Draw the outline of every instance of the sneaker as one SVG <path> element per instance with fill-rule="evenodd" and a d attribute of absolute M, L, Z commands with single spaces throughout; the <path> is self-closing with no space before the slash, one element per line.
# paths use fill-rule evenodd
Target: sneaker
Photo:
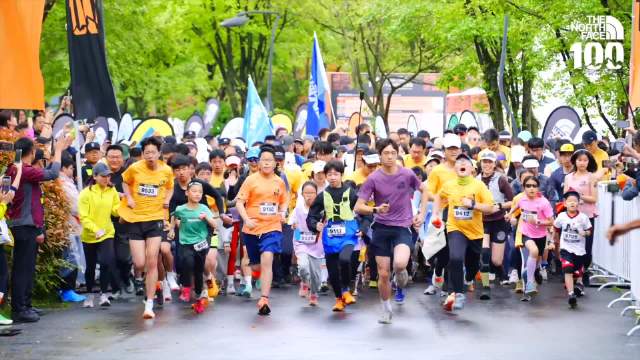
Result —
<path fill-rule="evenodd" d="M 341 298 L 336 298 L 336 302 L 333 308 L 332 309 L 333 312 L 341 312 L 345 310 L 346 305 L 343 299 Z"/>
<path fill-rule="evenodd" d="M 207 281 L 206 279 L 207 291 L 207 296 L 210 298 L 214 298 L 218 296 L 220 290 L 215 280 L 213 279 L 208 279 Z"/>
<path fill-rule="evenodd" d="M 537 294 L 538 292 L 536 283 L 535 282 L 533 283 L 527 283 L 525 287 L 525 295 L 532 296 Z"/>
<path fill-rule="evenodd" d="M 322 295 L 326 295 L 328 294 L 329 290 L 328 284 L 326 282 L 322 282 L 319 292 Z"/>
<path fill-rule="evenodd" d="M 162 287 L 163 297 L 164 301 L 168 302 L 172 301 L 172 295 L 171 293 L 172 289 L 171 289 L 169 281 L 166 279 L 162 282 Z"/>
<path fill-rule="evenodd" d="M 405 295 L 402 289 L 401 288 L 397 288 L 396 290 L 394 299 L 396 303 L 400 305 L 404 304 L 405 300 Z"/>
<path fill-rule="evenodd" d="M 271 310 L 269 306 L 269 300 L 266 296 L 261 296 L 257 304 L 258 310 L 258 314 L 262 316 L 265 316 L 271 314 Z"/>
<path fill-rule="evenodd" d="M 503 279 L 500 283 L 501 286 L 509 286 L 511 283 L 509 279 L 505 279 L 504 281 Z"/>
<path fill-rule="evenodd" d="M 179 299 L 184 302 L 190 302 L 191 294 L 191 287 L 183 287 L 180 294 Z"/>
<path fill-rule="evenodd" d="M 369 283 L 369 288 L 372 289 L 376 289 L 378 288 L 378 284 L 376 280 L 370 280 Z"/>
<path fill-rule="evenodd" d="M 462 310 L 464 307 L 466 299 L 466 297 L 465 295 L 461 293 L 457 293 L 455 296 L 455 301 L 453 305 L 453 310 Z"/>
<path fill-rule="evenodd" d="M 490 287 L 482 287 L 480 297 L 481 300 L 490 300 L 491 298 L 490 294 L 491 290 Z"/>
<path fill-rule="evenodd" d="M 578 282 L 578 283 L 575 284 L 574 288 L 574 292 L 577 297 L 581 297 L 585 295 L 585 289 L 583 284 Z"/>
<path fill-rule="evenodd" d="M 391 324 L 392 322 L 392 317 L 393 313 L 392 312 L 384 309 L 378 321 L 378 323 L 383 324 Z"/>
<path fill-rule="evenodd" d="M 110 301 L 117 300 L 118 300 L 123 297 L 121 289 L 117 291 L 113 293 L 108 292 L 107 295 Z"/>
<path fill-rule="evenodd" d="M 517 283 L 519 279 L 518 276 L 517 271 L 518 270 L 514 269 L 510 272 L 508 282 L 510 284 L 515 284 Z"/>
<path fill-rule="evenodd" d="M 233 283 L 229 283 L 227 284 L 226 293 L 228 295 L 234 295 L 236 293 L 236 289 L 234 284 Z"/>
<path fill-rule="evenodd" d="M 83 307 L 86 308 L 93 308 L 94 306 L 94 295 L 92 294 L 87 294 L 83 303 Z"/>
<path fill-rule="evenodd" d="M 356 300 L 348 290 L 342 293 L 342 299 L 345 305 L 351 305 L 356 303 Z"/>
<path fill-rule="evenodd" d="M 101 294 L 100 297 L 99 301 L 99 305 L 102 307 L 106 307 L 111 306 L 111 303 L 107 294 Z"/>
<path fill-rule="evenodd" d="M 20 312 L 14 313 L 12 311 L 12 318 L 13 322 L 25 323 L 36 322 L 40 320 L 40 316 L 35 312 L 30 310 L 25 310 Z"/>
<path fill-rule="evenodd" d="M 153 310 L 153 304 L 154 306 L 153 300 L 147 300 L 144 302 L 145 308 L 145 309 L 143 313 L 143 318 L 146 319 L 151 319 L 155 318 L 155 314 Z"/>
<path fill-rule="evenodd" d="M 130 280 L 125 284 L 124 285 L 124 291 L 129 294 L 133 293 L 135 290 L 133 282 Z"/>
<path fill-rule="evenodd" d="M 577 307 L 577 297 L 574 293 L 570 294 L 568 299 L 568 303 L 571 309 L 573 309 Z"/>
<path fill-rule="evenodd" d="M 134 287 L 136 296 L 143 296 L 145 292 L 145 287 L 144 282 L 143 280 L 135 279 L 134 282 Z"/>
<path fill-rule="evenodd" d="M 300 286 L 298 294 L 301 297 L 307 297 L 309 294 L 309 289 L 308 285 L 302 282 L 300 282 Z"/>
<path fill-rule="evenodd" d="M 548 281 L 548 272 L 546 267 L 544 267 L 540 269 L 540 275 L 543 281 Z"/>
<path fill-rule="evenodd" d="M 540 269 L 536 269 L 534 273 L 534 278 L 535 282 L 539 285 L 541 285 L 543 281 L 543 277 L 542 277 Z"/>
<path fill-rule="evenodd" d="M 449 312 L 453 311 L 454 306 L 456 299 L 456 294 L 454 293 L 450 293 L 452 294 L 449 294 L 443 303 L 443 305 L 442 305 L 444 310 Z"/>
<path fill-rule="evenodd" d="M 156 284 L 155 299 L 156 303 L 160 306 L 162 306 L 164 303 L 164 299 L 162 286 L 162 282 L 160 281 L 159 280 Z"/>
<path fill-rule="evenodd" d="M 0 314 L 0 325 L 9 325 L 13 324 L 13 320 L 7 318 Z"/>
<path fill-rule="evenodd" d="M 177 282 L 177 276 L 175 272 L 168 272 L 166 278 L 170 291 L 179 291 L 180 289 L 180 287 Z"/>
<path fill-rule="evenodd" d="M 474 292 L 475 290 L 475 284 L 473 280 L 468 282 L 466 281 L 465 280 L 465 284 L 467 288 L 467 292 Z"/>
<path fill-rule="evenodd" d="M 515 283 L 516 284 L 515 289 L 515 293 L 517 294 L 519 294 L 523 293 L 523 281 L 520 280 Z"/>
<path fill-rule="evenodd" d="M 406 288 L 409 280 L 409 275 L 407 270 L 405 269 L 404 269 L 400 272 L 395 274 L 395 280 L 398 288 Z"/>
<path fill-rule="evenodd" d="M 532 299 L 533 298 L 529 295 L 525 294 L 521 297 L 520 301 L 525 302 L 530 302 Z"/>
<path fill-rule="evenodd" d="M 430 285 L 424 290 L 423 294 L 428 295 L 434 295 L 437 291 L 435 286 L 434 285 Z"/>
<path fill-rule="evenodd" d="M 82 296 L 76 293 L 75 291 L 71 290 L 65 290 L 59 292 L 59 296 L 60 296 L 62 302 L 82 302 L 85 300 L 85 296 Z"/>
<path fill-rule="evenodd" d="M 311 294 L 309 297 L 309 305 L 314 307 L 318 305 L 318 295 L 316 294 Z"/>
<path fill-rule="evenodd" d="M 208 305 L 208 299 L 206 298 L 199 298 L 193 305 L 192 303 L 192 307 L 193 311 L 197 314 L 199 314 L 203 313 Z"/>

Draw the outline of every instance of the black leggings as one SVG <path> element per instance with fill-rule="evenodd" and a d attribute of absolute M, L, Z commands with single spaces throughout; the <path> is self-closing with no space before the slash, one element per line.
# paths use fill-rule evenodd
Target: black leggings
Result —
<path fill-rule="evenodd" d="M 329 281 L 333 289 L 336 298 L 340 298 L 342 294 L 342 290 L 349 288 L 351 277 L 351 257 L 354 247 L 353 245 L 346 245 L 341 249 L 340 253 L 325 254 L 327 268 L 329 277 Z"/>
<path fill-rule="evenodd" d="M 90 294 L 92 292 L 95 284 L 95 272 L 96 264 L 100 263 L 100 289 L 101 293 L 105 293 L 108 291 L 109 285 L 114 283 L 112 280 L 117 276 L 117 272 L 115 264 L 115 256 L 113 242 L 113 238 L 109 238 L 97 243 L 83 243 L 83 247 L 85 255 L 86 264 L 85 279 L 87 290 Z M 117 291 L 120 289 L 111 287 L 113 291 Z"/>
<path fill-rule="evenodd" d="M 448 234 L 449 244 L 449 279 L 453 288 L 453 292 L 458 293 L 463 293 L 464 287 L 463 274 L 464 276 L 463 264 L 466 268 L 466 280 L 471 282 L 480 268 L 480 258 L 482 246 L 482 239 L 470 240 L 461 232 L 457 231 L 453 231 Z"/>
<path fill-rule="evenodd" d="M 179 254 L 181 266 L 180 267 L 180 281 L 183 287 L 191 287 L 193 278 L 195 285 L 195 294 L 199 297 L 203 289 L 203 280 L 205 260 L 209 251 L 209 248 L 196 252 L 192 245 L 187 245 L 179 244 Z"/>
<path fill-rule="evenodd" d="M 0 245 L 0 293 L 7 295 L 8 277 L 8 265 L 5 254 L 4 245 Z"/>

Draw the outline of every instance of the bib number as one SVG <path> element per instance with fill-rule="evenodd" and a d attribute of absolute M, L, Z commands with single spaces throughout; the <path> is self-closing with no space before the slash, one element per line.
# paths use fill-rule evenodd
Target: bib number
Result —
<path fill-rule="evenodd" d="M 262 203 L 264 204 L 260 204 L 260 214 L 263 215 L 267 215 L 272 216 L 277 214 L 277 207 L 275 203 Z"/>
<path fill-rule="evenodd" d="M 327 229 L 327 233 L 329 237 L 345 236 L 346 232 L 346 226 L 343 224 L 333 224 Z"/>
<path fill-rule="evenodd" d="M 473 210 L 471 209 L 466 208 L 462 207 L 455 207 L 454 210 L 454 218 L 457 220 L 471 220 L 472 218 L 472 214 Z"/>
<path fill-rule="evenodd" d="M 577 233 L 575 232 L 565 231 L 562 233 L 563 239 L 564 241 L 572 243 L 575 242 L 579 242 L 580 240 L 580 235 Z"/>
<path fill-rule="evenodd" d="M 158 186 L 154 185 L 140 184 L 138 188 L 138 193 L 140 196 L 153 197 L 157 197 L 158 195 Z"/>
<path fill-rule="evenodd" d="M 537 212 L 533 212 L 525 211 L 523 213 L 523 219 L 525 222 L 534 221 L 537 219 Z"/>
<path fill-rule="evenodd" d="M 204 240 L 206 241 L 203 241 L 193 245 L 194 250 L 199 252 L 205 249 L 209 248 L 210 245 L 208 241 Z"/>
<path fill-rule="evenodd" d="M 300 239 L 299 237 L 298 242 L 305 244 L 312 244 L 316 242 L 316 235 L 311 233 L 305 232 L 304 232 L 300 234 Z"/>

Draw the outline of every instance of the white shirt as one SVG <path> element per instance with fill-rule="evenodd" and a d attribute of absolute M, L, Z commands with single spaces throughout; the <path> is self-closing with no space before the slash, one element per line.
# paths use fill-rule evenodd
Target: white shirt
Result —
<path fill-rule="evenodd" d="M 580 232 L 586 231 L 592 228 L 589 218 L 585 213 L 579 212 L 575 217 L 570 217 L 567 212 L 562 212 L 557 217 L 554 223 L 554 226 L 561 231 L 560 240 L 560 249 L 565 250 L 576 255 L 581 256 L 586 254 L 585 246 L 586 242 L 585 236 L 580 235 Z"/>

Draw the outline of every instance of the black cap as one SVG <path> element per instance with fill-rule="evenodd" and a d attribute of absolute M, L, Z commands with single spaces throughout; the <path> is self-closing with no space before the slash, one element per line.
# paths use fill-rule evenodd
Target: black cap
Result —
<path fill-rule="evenodd" d="M 175 137 L 176 136 L 165 136 L 164 138 L 164 142 L 167 144 L 177 144 L 177 141 Z"/>
<path fill-rule="evenodd" d="M 225 146 L 230 144 L 230 139 L 228 138 L 219 138 L 218 140 L 218 144 L 222 146 Z"/>
<path fill-rule="evenodd" d="M 594 131 L 591 130 L 585 131 L 582 136 L 582 143 L 585 144 L 590 144 L 597 140 L 597 135 Z"/>
<path fill-rule="evenodd" d="M 84 149 L 85 149 L 85 153 L 95 150 L 100 150 L 100 144 L 99 144 L 96 142 L 86 143 Z"/>
<path fill-rule="evenodd" d="M 285 159 L 285 150 L 283 146 L 279 145 L 275 146 L 274 145 L 275 153 L 275 160 L 280 161 Z"/>
<path fill-rule="evenodd" d="M 340 139 L 340 145 L 347 145 L 352 144 L 355 140 L 355 139 L 348 136 L 341 136 Z"/>
<path fill-rule="evenodd" d="M 369 148 L 370 147 L 366 144 L 363 144 L 361 143 L 357 145 L 356 150 L 357 151 L 364 151 L 366 152 Z"/>
<path fill-rule="evenodd" d="M 183 139 L 194 139 L 196 138 L 196 134 L 195 131 L 185 131 L 183 135 Z"/>
<path fill-rule="evenodd" d="M 467 128 L 465 124 L 459 123 L 454 127 L 453 132 L 456 134 L 465 133 L 467 132 Z"/>
<path fill-rule="evenodd" d="M 461 154 L 457 156 L 456 161 L 461 159 L 465 159 L 469 161 L 470 162 L 472 162 L 472 160 L 470 156 L 469 156 L 465 153 L 461 153 Z"/>

